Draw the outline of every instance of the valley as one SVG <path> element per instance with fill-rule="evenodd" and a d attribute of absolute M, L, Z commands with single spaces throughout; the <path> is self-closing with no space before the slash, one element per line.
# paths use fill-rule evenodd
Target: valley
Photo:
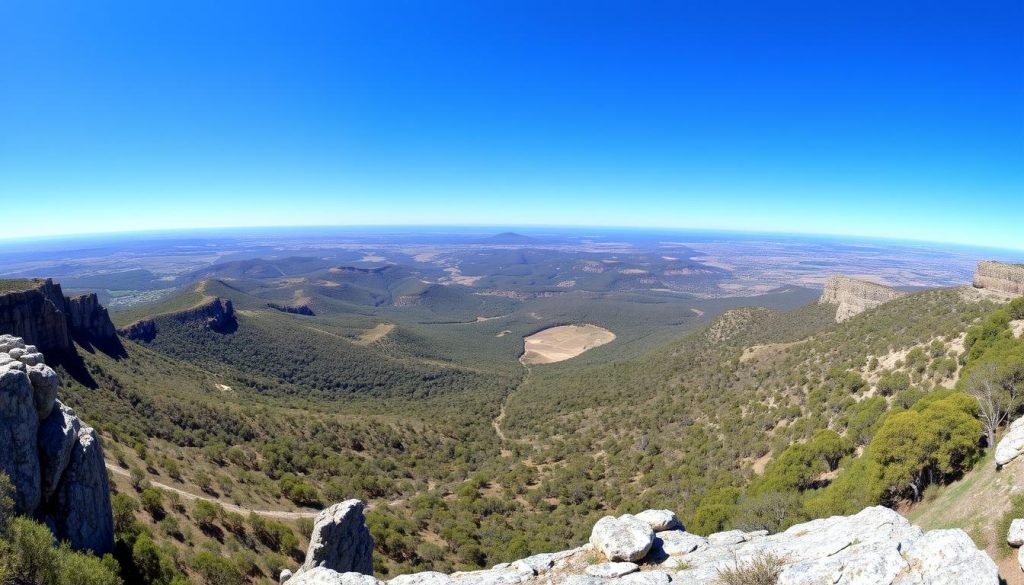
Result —
<path fill-rule="evenodd" d="M 774 532 L 815 517 L 853 513 L 870 504 L 888 504 L 932 527 L 944 527 L 927 508 L 971 478 L 982 450 L 966 447 L 958 464 L 927 484 L 921 503 L 894 478 L 857 479 L 881 449 L 875 438 L 903 414 L 926 417 L 941 409 L 968 427 L 957 392 L 976 327 L 1007 301 L 997 293 L 963 286 L 891 293 L 850 279 L 830 291 L 785 285 L 754 296 L 704 296 L 665 289 L 665 282 L 643 283 L 652 270 L 581 259 L 576 253 L 534 252 L 503 243 L 496 249 L 459 252 L 459 273 L 481 278 L 457 281 L 444 265 L 398 264 L 396 251 L 358 249 L 359 260 L 342 264 L 327 256 L 234 260 L 195 270 L 190 281 L 156 302 L 110 312 L 122 351 L 76 346 L 77 361 L 60 364 L 63 399 L 100 431 L 115 499 L 136 508 L 117 523 L 119 543 L 148 534 L 182 576 L 201 579 L 191 560 L 210 550 L 252 567 L 245 581 L 269 583 L 281 568 L 296 565 L 318 509 L 352 497 L 367 501 L 366 520 L 375 541 L 374 572 L 386 578 L 410 572 L 478 569 L 583 542 L 600 516 L 650 508 L 671 508 L 699 535 L 733 527 Z M 1006 565 L 992 544 L 993 525 L 978 528 L 970 514 L 955 522 Z M 816 449 L 833 432 L 826 463 L 813 463 L 793 449 Z M 580 290 L 586 276 L 610 272 L 617 275 L 599 290 Z M 686 273 L 700 287 L 727 285 L 729 276 Z M 435 244 L 420 260 L 455 262 L 446 247 Z M 274 539 L 251 538 L 273 521 Z M 566 267 L 574 271 L 575 287 L 562 286 Z M 5 281 L 10 289 L 37 286 L 29 281 Z M 548 287 L 534 279 L 554 266 Z M 164 503 L 145 509 L 157 493 Z M 1004 325 L 1014 335 L 1019 319 Z"/>

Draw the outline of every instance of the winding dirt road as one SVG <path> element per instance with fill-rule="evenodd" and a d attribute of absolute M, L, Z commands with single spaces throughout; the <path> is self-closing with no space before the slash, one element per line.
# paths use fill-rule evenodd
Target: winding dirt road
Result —
<path fill-rule="evenodd" d="M 149 483 L 155 487 L 175 493 L 188 500 L 202 500 L 218 504 L 228 511 L 244 514 L 252 513 L 269 518 L 286 519 L 313 518 L 320 512 L 316 510 L 288 511 L 260 510 L 241 507 L 218 499 L 191 493 L 150 479 Z M 129 471 L 109 462 L 105 466 L 110 472 L 123 477 L 130 477 Z"/>

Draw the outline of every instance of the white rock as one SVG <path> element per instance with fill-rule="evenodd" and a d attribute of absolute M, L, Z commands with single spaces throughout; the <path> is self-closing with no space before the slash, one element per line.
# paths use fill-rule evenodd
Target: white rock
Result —
<path fill-rule="evenodd" d="M 620 577 L 639 570 L 639 565 L 631 562 L 607 562 L 588 566 L 585 570 L 586 574 L 594 577 L 611 578 Z"/>
<path fill-rule="evenodd" d="M 656 540 L 654 546 L 661 549 L 667 555 L 672 556 L 683 555 L 692 552 L 697 549 L 708 545 L 708 540 L 704 537 L 679 530 L 680 531 L 665 531 L 657 534 Z"/>
<path fill-rule="evenodd" d="M 1008 463 L 1024 452 L 1024 416 L 1012 422 L 1007 431 L 1002 439 L 997 444 L 995 452 L 995 461 L 998 466 L 1002 466 Z"/>
<path fill-rule="evenodd" d="M 709 544 L 715 546 L 735 544 L 741 543 L 747 540 L 745 533 L 739 530 L 731 530 L 729 531 L 721 532 L 712 534 L 707 537 Z"/>
<path fill-rule="evenodd" d="M 26 353 L 19 358 L 19 362 L 20 361 L 28 366 L 33 366 L 44 362 L 44 358 L 42 353 L 34 352 L 36 353 Z"/>
<path fill-rule="evenodd" d="M 26 345 L 21 338 L 8 334 L 0 335 L 0 352 L 7 353 L 12 349 L 19 348 L 25 349 Z"/>
<path fill-rule="evenodd" d="M 569 575 L 562 580 L 558 585 L 603 585 L 608 582 L 603 579 L 586 575 Z"/>
<path fill-rule="evenodd" d="M 287 585 L 381 585 L 381 582 L 372 576 L 354 572 L 348 572 L 340 573 L 324 567 L 317 567 L 305 570 L 297 573 L 287 581 Z"/>
<path fill-rule="evenodd" d="M 855 545 L 833 556 L 803 561 L 786 566 L 779 576 L 777 585 L 815 585 L 821 583 L 842 583 L 846 585 L 865 585 L 890 584 L 899 575 L 908 569 L 908 565 L 893 542 L 878 545 L 866 546 Z"/>
<path fill-rule="evenodd" d="M 284 569 L 280 572 L 278 581 L 282 584 L 284 583 L 293 576 L 292 571 L 288 569 Z"/>
<path fill-rule="evenodd" d="M 369 575 L 373 575 L 372 557 L 373 541 L 365 523 L 363 511 L 365 506 L 361 500 L 351 499 L 331 506 L 323 510 L 316 516 L 305 560 L 297 575 L 316 567 L 322 567 L 338 572 L 354 572 Z"/>
<path fill-rule="evenodd" d="M 543 553 L 528 557 L 511 564 L 514 565 L 520 565 L 520 567 L 531 569 L 536 574 L 541 574 L 552 568 L 556 559 L 556 553 Z"/>
<path fill-rule="evenodd" d="M 654 533 L 649 524 L 630 514 L 625 514 L 618 518 L 607 516 L 598 521 L 593 528 L 589 541 L 611 561 L 635 561 L 643 558 L 652 547 L 654 539 Z"/>
<path fill-rule="evenodd" d="M 684 528 L 673 511 L 665 509 L 663 510 L 646 510 L 636 515 L 636 517 L 648 523 L 655 532 L 658 532 Z"/>
<path fill-rule="evenodd" d="M 27 370 L 34 393 L 34 402 L 38 417 L 42 420 L 49 416 L 53 409 L 59 388 L 59 378 L 56 372 L 51 368 L 41 363 L 30 365 Z"/>
<path fill-rule="evenodd" d="M 642 571 L 628 574 L 611 582 L 616 585 L 667 585 L 672 581 L 672 577 L 668 572 L 662 571 Z"/>
<path fill-rule="evenodd" d="M 463 585 L 514 585 L 532 579 L 536 573 L 527 565 L 518 561 L 503 569 L 495 569 L 453 573 L 451 577 L 456 584 Z"/>
<path fill-rule="evenodd" d="M 394 578 L 388 581 L 388 585 L 450 585 L 455 582 L 448 575 L 434 571 L 423 572 L 401 575 Z"/>
<path fill-rule="evenodd" d="M 1024 545 L 1024 519 L 1014 519 L 1011 523 L 1007 537 L 1007 541 L 1010 546 L 1017 547 Z"/>
<path fill-rule="evenodd" d="M 903 554 L 913 571 L 893 582 L 899 585 L 911 584 L 938 585 L 997 585 L 999 581 L 998 570 L 993 560 L 985 553 L 977 548 L 966 533 L 959 529 L 931 530 L 909 544 Z"/>

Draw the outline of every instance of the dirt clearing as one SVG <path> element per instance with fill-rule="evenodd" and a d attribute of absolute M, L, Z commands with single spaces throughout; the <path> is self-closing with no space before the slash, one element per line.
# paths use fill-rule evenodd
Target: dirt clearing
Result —
<path fill-rule="evenodd" d="M 609 343 L 615 339 L 615 334 L 608 330 L 594 325 L 571 325 L 552 327 L 536 333 L 525 338 L 525 351 L 521 359 L 522 363 L 528 365 L 553 363 L 563 361 L 577 356 L 590 349 Z"/>

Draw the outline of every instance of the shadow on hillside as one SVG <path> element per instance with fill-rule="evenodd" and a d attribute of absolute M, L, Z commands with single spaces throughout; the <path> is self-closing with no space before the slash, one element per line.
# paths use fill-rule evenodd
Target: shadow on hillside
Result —
<path fill-rule="evenodd" d="M 49 361 L 49 365 L 55 369 L 59 367 L 63 369 L 70 377 L 83 386 L 90 389 L 98 389 L 98 384 L 89 371 L 81 355 L 76 352 L 66 352 L 54 355 Z"/>

